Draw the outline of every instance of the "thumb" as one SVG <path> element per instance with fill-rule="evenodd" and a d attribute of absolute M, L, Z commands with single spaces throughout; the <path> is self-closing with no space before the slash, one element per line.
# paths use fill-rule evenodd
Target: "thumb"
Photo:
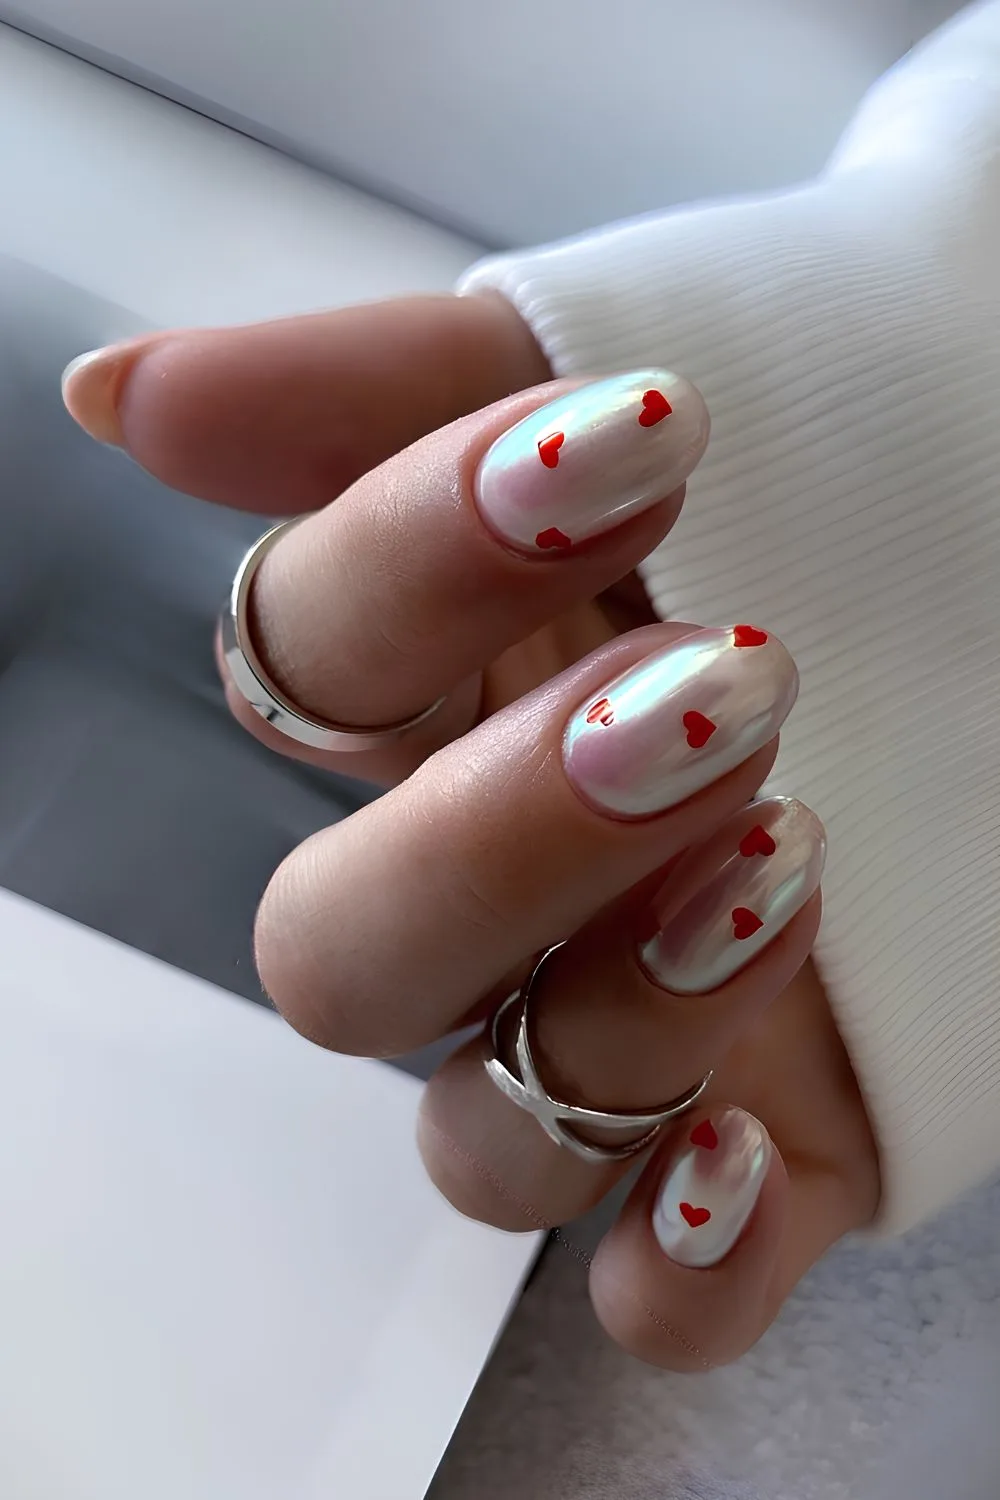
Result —
<path fill-rule="evenodd" d="M 362 474 L 427 433 L 518 390 L 550 379 L 550 369 L 525 322 L 504 298 L 489 293 L 481 296 L 417 296 L 228 329 L 159 331 L 79 357 L 65 371 L 62 394 L 69 413 L 95 439 L 121 447 L 166 485 L 217 503 L 270 514 L 295 514 L 325 505 Z"/>

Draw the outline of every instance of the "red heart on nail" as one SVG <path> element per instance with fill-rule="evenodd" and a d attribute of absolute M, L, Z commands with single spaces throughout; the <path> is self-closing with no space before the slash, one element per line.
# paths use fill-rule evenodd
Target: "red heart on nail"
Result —
<path fill-rule="evenodd" d="M 746 858 L 750 858 L 756 855 L 767 857 L 775 853 L 776 843 L 772 836 L 760 825 L 754 825 L 739 843 L 739 853 Z"/>
<path fill-rule="evenodd" d="M 609 726 L 614 722 L 614 714 L 609 700 L 605 697 L 593 704 L 586 716 L 587 723 L 593 724 L 599 721 L 602 725 Z"/>
<path fill-rule="evenodd" d="M 656 424 L 672 413 L 672 408 L 670 404 L 660 391 L 652 389 L 645 392 L 642 398 L 643 409 L 638 418 L 639 425 L 648 428 Z"/>
<path fill-rule="evenodd" d="M 535 545 L 541 549 L 569 549 L 572 544 L 570 539 L 558 528 L 550 527 L 537 534 L 535 540 Z"/>
<path fill-rule="evenodd" d="M 719 1144 L 717 1132 L 709 1119 L 705 1119 L 696 1126 L 689 1138 L 691 1143 L 711 1151 L 715 1150 Z"/>
<path fill-rule="evenodd" d="M 557 468 L 559 461 L 559 450 L 564 443 L 565 437 L 564 432 L 558 432 L 538 442 L 538 451 L 542 464 L 546 467 L 552 469 Z"/>
<path fill-rule="evenodd" d="M 697 711 L 688 711 L 683 716 L 683 725 L 687 733 L 687 742 L 693 749 L 702 748 L 717 729 L 717 725 L 704 715 Z"/>
<path fill-rule="evenodd" d="M 761 646 L 767 642 L 768 638 L 767 633 L 746 624 L 739 624 L 734 627 L 734 645 L 738 648 Z"/>
<path fill-rule="evenodd" d="M 680 1202 L 679 1211 L 691 1228 L 701 1227 L 711 1219 L 711 1213 L 707 1208 L 693 1206 L 686 1202 Z"/>
<path fill-rule="evenodd" d="M 747 908 L 743 907 L 737 907 L 730 912 L 733 924 L 733 934 L 735 939 L 742 940 L 749 938 L 763 926 L 763 922 L 757 915 Z"/>

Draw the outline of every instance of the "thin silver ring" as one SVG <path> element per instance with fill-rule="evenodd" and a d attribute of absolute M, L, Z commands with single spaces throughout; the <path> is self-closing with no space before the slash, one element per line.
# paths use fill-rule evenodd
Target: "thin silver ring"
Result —
<path fill-rule="evenodd" d="M 303 518 L 297 517 L 279 523 L 263 534 L 245 554 L 234 577 L 228 605 L 220 615 L 220 635 L 223 656 L 233 684 L 250 708 L 286 737 L 300 744 L 324 751 L 355 752 L 379 748 L 405 734 L 432 716 L 446 700 L 442 698 L 408 719 L 384 726 L 362 727 L 321 720 L 307 715 L 285 696 L 267 674 L 252 644 L 248 623 L 248 602 L 252 583 L 260 564 L 282 535 Z"/>
<path fill-rule="evenodd" d="M 692 1108 L 712 1079 L 712 1070 L 682 1095 L 659 1108 L 641 1112 L 591 1109 L 561 1101 L 550 1093 L 540 1079 L 530 1046 L 529 1023 L 529 1004 L 545 962 L 564 944 L 558 943 L 543 953 L 524 985 L 505 1000 L 493 1018 L 491 1035 L 492 1055 L 484 1065 L 493 1083 L 518 1106 L 533 1115 L 547 1135 L 558 1145 L 563 1146 L 584 1160 L 605 1163 L 620 1162 L 646 1149 L 666 1122 Z M 504 1064 L 500 1056 L 500 1027 L 503 1016 L 518 1003 L 521 1007 L 516 1046 L 519 1077 Z M 594 1144 L 580 1137 L 579 1127 L 591 1130 L 643 1130 L 643 1135 L 619 1146 Z"/>

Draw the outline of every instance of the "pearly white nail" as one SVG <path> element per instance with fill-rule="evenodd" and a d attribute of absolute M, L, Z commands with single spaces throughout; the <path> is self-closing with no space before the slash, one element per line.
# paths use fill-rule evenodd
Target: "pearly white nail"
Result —
<path fill-rule="evenodd" d="M 661 1248 L 670 1259 L 687 1268 L 706 1268 L 718 1263 L 732 1250 L 752 1215 L 769 1168 L 772 1150 L 766 1130 L 754 1117 L 733 1106 L 712 1113 L 687 1130 L 662 1183 L 653 1212 L 653 1229 Z"/>
<path fill-rule="evenodd" d="M 703 454 L 709 434 L 709 414 L 699 391 L 681 376 L 656 368 L 612 376 L 580 387 L 533 412 L 498 438 L 487 452 L 477 474 L 474 489 L 477 508 L 491 530 L 528 555 L 560 556 L 578 543 L 614 527 L 669 496 L 684 482 Z"/>
<path fill-rule="evenodd" d="M 656 926 L 639 950 L 640 962 L 654 982 L 677 994 L 699 994 L 714 991 L 751 962 L 799 912 L 820 885 L 825 857 L 825 833 L 822 823 L 808 807 L 794 799 L 774 797 L 750 804 L 701 845 L 693 847 L 673 870 L 669 881 L 653 902 L 646 927 Z"/>

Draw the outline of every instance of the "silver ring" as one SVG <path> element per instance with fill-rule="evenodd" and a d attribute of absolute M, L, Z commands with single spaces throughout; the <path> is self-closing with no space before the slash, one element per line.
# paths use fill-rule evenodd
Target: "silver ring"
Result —
<path fill-rule="evenodd" d="M 300 516 L 274 526 L 260 537 L 245 554 L 234 577 L 228 606 L 220 615 L 220 631 L 223 656 L 233 683 L 248 705 L 267 722 L 288 738 L 306 746 L 327 751 L 361 751 L 378 748 L 408 732 L 432 716 L 445 701 L 443 697 L 411 718 L 384 726 L 358 727 L 310 717 L 292 703 L 268 676 L 251 643 L 247 614 L 250 589 L 260 564 L 284 532 L 299 523 Z"/>
<path fill-rule="evenodd" d="M 544 952 L 524 985 L 505 1000 L 494 1016 L 491 1035 L 492 1055 L 485 1063 L 486 1070 L 494 1084 L 510 1099 L 533 1116 L 553 1141 L 585 1160 L 605 1163 L 622 1161 L 642 1151 L 650 1145 L 663 1124 L 691 1108 L 705 1090 L 712 1076 L 711 1070 L 684 1094 L 655 1110 L 636 1112 L 598 1110 L 570 1104 L 553 1096 L 541 1081 L 531 1050 L 529 1030 L 529 1010 L 531 998 L 544 964 L 563 944 L 559 943 Z M 518 1003 L 521 1007 L 516 1046 L 519 1078 L 500 1059 L 500 1027 L 503 1016 Z M 580 1127 L 591 1130 L 642 1130 L 642 1136 L 619 1146 L 591 1144 L 577 1133 Z"/>

